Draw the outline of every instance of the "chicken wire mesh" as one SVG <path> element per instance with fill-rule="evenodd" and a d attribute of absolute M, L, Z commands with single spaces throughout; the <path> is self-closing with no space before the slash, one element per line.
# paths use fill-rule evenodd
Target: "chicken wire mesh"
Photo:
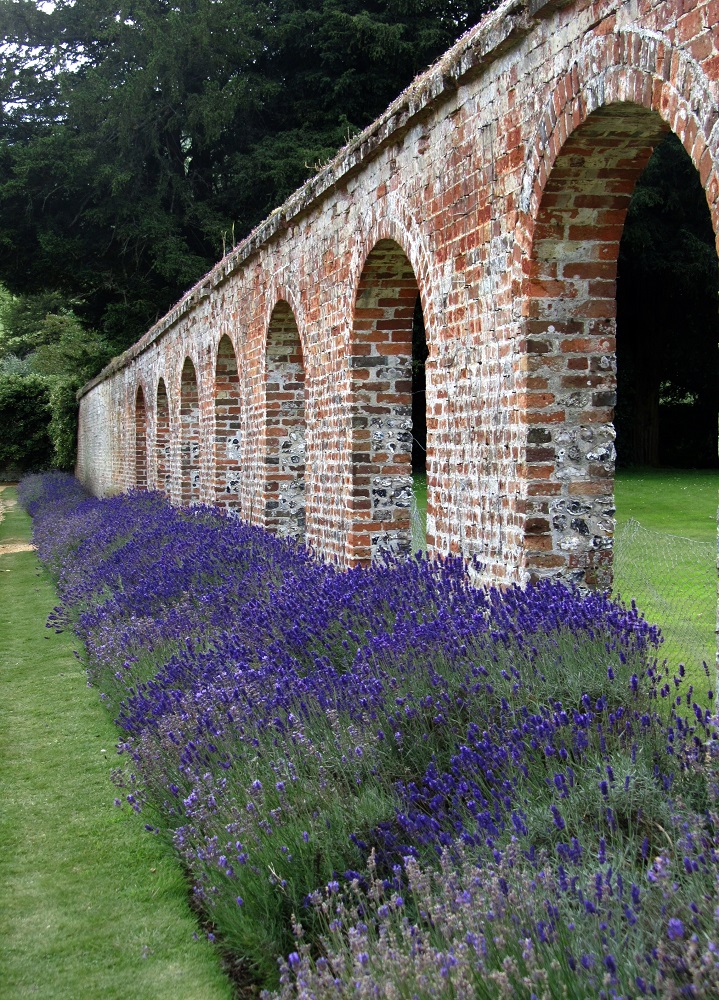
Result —
<path fill-rule="evenodd" d="M 697 666 L 705 661 L 713 670 L 716 658 L 717 594 L 717 555 L 715 544 L 648 529 L 635 519 L 630 519 L 614 535 L 614 593 L 628 604 L 633 598 L 647 620 L 660 626 L 664 639 L 660 655 L 672 664 L 684 663 Z"/>

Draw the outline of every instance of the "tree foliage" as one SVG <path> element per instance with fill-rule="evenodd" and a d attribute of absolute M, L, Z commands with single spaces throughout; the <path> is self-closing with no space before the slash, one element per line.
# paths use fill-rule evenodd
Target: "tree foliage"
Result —
<path fill-rule="evenodd" d="M 618 402 L 616 417 L 618 456 L 623 464 L 717 466 L 717 412 L 719 408 L 719 274 L 714 233 L 705 194 L 697 172 L 677 137 L 671 134 L 656 149 L 636 187 L 626 221 L 619 255 L 617 304 Z"/>
<path fill-rule="evenodd" d="M 50 414 L 50 386 L 44 377 L 36 375 L 0 375 L 0 426 L 3 430 L 0 440 L 0 469 L 10 466 L 22 472 L 47 468 L 52 464 L 53 448 L 48 429 Z"/>
<path fill-rule="evenodd" d="M 5 32 L 0 80 L 0 278 L 14 293 L 37 294 L 51 289 L 76 302 L 79 315 L 109 338 L 116 352 L 129 344 L 217 259 L 223 249 L 245 234 L 286 197 L 351 135 L 371 122 L 410 80 L 495 2 L 491 0 L 284 0 L 272 3 L 261 0 L 58 0 L 52 5 L 26 0 L 0 0 Z"/>
<path fill-rule="evenodd" d="M 7 404 L 0 415 L 0 427 L 4 420 L 12 421 L 13 406 L 18 405 L 18 417 L 10 433 L 12 456 L 7 451 L 4 461 L 24 468 L 47 467 L 70 469 L 74 466 L 77 429 L 76 391 L 98 372 L 111 357 L 111 348 L 100 335 L 86 327 L 55 291 L 28 296 L 11 297 L 0 287 L 0 381 L 8 398 L 15 401 Z M 36 424 L 45 428 L 38 438 L 34 429 Z M 46 443 L 50 450 L 45 454 Z"/>

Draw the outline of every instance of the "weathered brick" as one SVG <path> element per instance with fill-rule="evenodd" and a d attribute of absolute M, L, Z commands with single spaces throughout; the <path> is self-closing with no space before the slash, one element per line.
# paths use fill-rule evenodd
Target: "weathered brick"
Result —
<path fill-rule="evenodd" d="M 473 29 L 395 101 L 391 108 L 228 255 L 131 349 L 81 392 L 78 475 L 96 493 L 145 485 L 166 490 L 174 502 L 220 502 L 274 531 L 303 537 L 319 552 L 347 564 L 366 563 L 386 549 L 408 549 L 411 436 L 411 339 L 414 304 L 420 294 L 430 354 L 427 370 L 429 549 L 478 556 L 486 579 L 510 582 L 564 574 L 598 587 L 611 583 L 611 567 L 616 260 L 625 214 L 638 176 L 668 127 L 679 133 L 705 185 L 716 231 L 719 202 L 717 112 L 719 0 L 616 0 L 603 6 L 591 0 L 517 0 Z M 511 47 L 494 48 L 509 17 L 528 26 Z M 445 80 L 457 77 L 462 86 L 449 97 Z"/>

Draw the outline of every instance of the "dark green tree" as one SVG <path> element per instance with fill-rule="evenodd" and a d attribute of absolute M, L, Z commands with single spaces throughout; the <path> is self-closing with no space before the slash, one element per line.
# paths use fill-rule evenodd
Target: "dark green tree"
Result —
<path fill-rule="evenodd" d="M 617 329 L 618 398 L 616 414 L 618 460 L 622 464 L 717 467 L 717 418 L 719 410 L 719 266 L 710 214 L 698 173 L 677 137 L 671 133 L 656 149 L 636 187 L 625 225 L 618 262 Z"/>
<path fill-rule="evenodd" d="M 58 292 L 90 326 L 100 330 L 117 352 L 134 340 L 229 248 L 280 203 L 352 134 L 372 121 L 404 86 L 496 1 L 476 0 L 448 4 L 439 0 L 165 0 L 57 0 L 52 7 L 29 0 L 0 0 L 5 42 L 0 49 L 0 278 L 13 293 Z"/>

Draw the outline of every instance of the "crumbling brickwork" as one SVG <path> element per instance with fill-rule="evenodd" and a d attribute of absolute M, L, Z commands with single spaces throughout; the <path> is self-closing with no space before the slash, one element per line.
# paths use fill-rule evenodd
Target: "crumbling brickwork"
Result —
<path fill-rule="evenodd" d="M 306 540 L 314 549 L 347 565 L 372 559 L 381 548 L 407 549 L 411 437 L 411 317 L 419 293 L 429 349 L 426 392 L 429 549 L 478 556 L 487 581 L 509 582 L 556 574 L 595 586 L 610 583 L 613 525 L 616 262 L 629 197 L 652 149 L 668 129 L 677 133 L 700 175 L 717 230 L 719 119 L 719 0 L 510 0 L 463 37 L 374 123 L 228 255 L 130 350 L 81 392 L 78 475 L 98 494 L 139 484 L 166 489 L 175 502 L 224 502 L 252 521 Z"/>

